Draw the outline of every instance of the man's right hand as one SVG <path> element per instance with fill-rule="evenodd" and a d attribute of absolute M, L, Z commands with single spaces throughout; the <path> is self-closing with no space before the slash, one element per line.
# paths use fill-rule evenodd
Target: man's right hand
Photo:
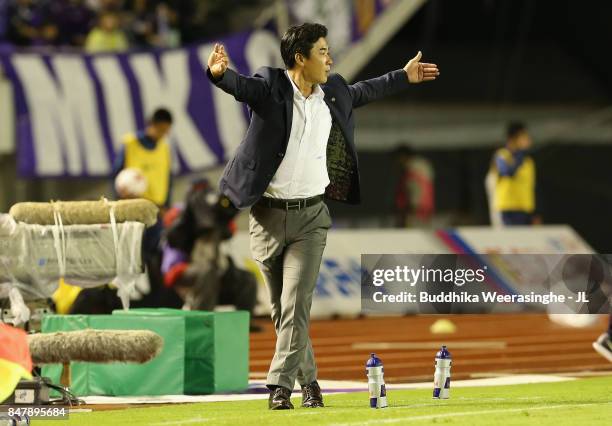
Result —
<path fill-rule="evenodd" d="M 216 43 L 213 50 L 210 55 L 208 59 L 208 67 L 212 75 L 216 79 L 221 78 L 225 72 L 228 67 L 229 62 L 229 58 L 227 54 L 223 45 Z"/>

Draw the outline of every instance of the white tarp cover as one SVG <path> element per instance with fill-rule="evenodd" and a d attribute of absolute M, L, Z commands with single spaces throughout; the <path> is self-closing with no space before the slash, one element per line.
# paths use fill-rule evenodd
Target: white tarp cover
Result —
<path fill-rule="evenodd" d="M 88 287 L 111 283 L 116 285 L 125 305 L 136 279 L 143 271 L 143 264 L 141 254 L 141 245 L 145 224 L 138 222 L 130 222 L 87 225 L 57 225 L 32 225 L 14 221 L 10 215 L 0 214 L 0 297 L 7 297 L 11 289 L 18 289 L 25 300 L 50 297 L 57 288 L 59 279 L 63 277 L 70 284 Z"/>

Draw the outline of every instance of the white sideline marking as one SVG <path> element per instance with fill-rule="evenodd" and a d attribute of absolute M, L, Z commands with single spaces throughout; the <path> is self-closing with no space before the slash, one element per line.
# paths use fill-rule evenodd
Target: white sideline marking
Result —
<path fill-rule="evenodd" d="M 553 405 L 548 406 L 525 408 L 518 408 L 494 410 L 484 410 L 464 412 L 448 413 L 433 415 L 428 415 L 405 417 L 390 419 L 379 419 L 365 422 L 361 421 L 346 423 L 333 424 L 332 426 L 345 426 L 358 424 L 361 425 L 397 423 L 411 421 L 430 420 L 437 418 L 453 417 L 479 415 L 516 412 L 554 409 L 563 408 L 578 407 L 598 405 L 612 405 L 612 402 L 604 402 L 600 403 L 568 404 Z"/>
<path fill-rule="evenodd" d="M 217 420 L 214 418 L 209 418 L 196 417 L 183 420 L 177 420 L 165 422 L 152 423 L 151 426 L 165 426 L 182 424 L 189 423 L 199 423 L 203 422 Z M 324 414 L 324 411 L 318 410 L 319 411 L 299 412 L 300 417 L 312 415 L 320 415 Z"/>
<path fill-rule="evenodd" d="M 439 342 L 373 342 L 369 343 L 356 343 L 352 344 L 352 349 L 369 350 L 410 349 L 439 349 L 441 345 Z M 452 349 L 505 349 L 508 344 L 504 341 L 452 341 Z"/>
<path fill-rule="evenodd" d="M 539 383 L 552 383 L 576 380 L 575 378 L 569 377 L 562 377 L 554 375 L 522 374 L 476 379 L 461 380 L 451 381 L 451 393 L 453 388 L 474 387 L 503 386 L 508 385 L 528 384 Z M 388 384 L 386 388 L 395 390 L 404 389 L 425 389 L 433 387 L 432 382 L 424 382 L 422 383 L 394 384 Z"/>
<path fill-rule="evenodd" d="M 104 404 L 160 404 L 210 402 L 256 400 L 265 400 L 269 397 L 267 393 L 243 393 L 241 394 L 186 395 L 145 396 L 123 397 L 95 396 L 86 396 L 81 398 L 89 405 Z M 553 375 L 539 375 L 517 374 L 519 375 L 504 376 L 493 378 L 462 380 L 453 381 L 451 388 L 470 387 L 479 387 L 539 383 L 547 383 L 568 381 L 576 379 L 569 377 L 561 377 Z M 367 382 L 351 381 L 319 380 L 324 395 L 330 395 L 351 392 L 368 392 Z M 419 389 L 432 389 L 432 382 L 423 382 L 421 383 L 387 384 L 388 391 Z M 258 380 L 249 380 L 249 388 L 261 388 L 265 387 L 265 382 Z M 293 396 L 297 397 L 302 393 L 296 384 Z M 339 389 L 346 390 L 346 392 L 332 392 Z"/>
<path fill-rule="evenodd" d="M 199 423 L 208 421 L 214 419 L 210 418 L 195 417 L 193 418 L 183 420 L 179 420 L 164 422 L 152 423 L 151 426 L 160 426 L 175 425 L 189 423 Z"/>

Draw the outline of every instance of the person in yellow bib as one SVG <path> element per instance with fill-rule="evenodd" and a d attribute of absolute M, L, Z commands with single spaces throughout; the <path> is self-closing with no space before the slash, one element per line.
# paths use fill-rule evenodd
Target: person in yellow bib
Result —
<path fill-rule="evenodd" d="M 128 50 L 129 46 L 128 38 L 121 28 L 121 24 L 119 15 L 112 11 L 104 11 L 99 16 L 97 25 L 90 31 L 85 40 L 84 48 L 86 52 L 90 53 L 109 52 L 123 52 Z"/>
<path fill-rule="evenodd" d="M 153 114 L 144 130 L 125 135 L 115 157 L 113 179 L 124 169 L 130 168 L 139 170 L 146 179 L 147 187 L 141 197 L 151 201 L 161 208 L 169 206 L 171 189 L 171 154 L 170 147 L 166 139 L 172 125 L 172 114 L 164 108 L 159 108 Z M 133 194 L 119 190 L 118 198 L 133 198 Z"/>
<path fill-rule="evenodd" d="M 494 161 L 497 177 L 494 190 L 494 207 L 500 212 L 503 225 L 530 225 L 535 222 L 536 198 L 535 186 L 536 180 L 536 170 L 534 161 L 528 152 L 532 142 L 525 125 L 519 122 L 513 122 L 508 125 L 506 146 L 495 152 Z"/>
<path fill-rule="evenodd" d="M 146 189 L 140 197 L 150 200 L 158 206 L 162 212 L 169 207 L 171 200 L 172 181 L 171 172 L 171 150 L 167 138 L 172 126 L 173 119 L 171 114 L 166 108 L 158 108 L 153 113 L 144 129 L 135 133 L 125 135 L 119 148 L 116 153 L 112 177 L 114 182 L 118 174 L 124 169 L 136 169 L 140 171 L 147 182 Z M 160 251 L 159 244 L 163 227 L 160 219 L 156 225 L 147 229 L 143 238 L 143 255 L 147 262 L 156 256 Z M 123 199 L 136 197 L 120 187 L 115 194 L 117 198 Z"/>

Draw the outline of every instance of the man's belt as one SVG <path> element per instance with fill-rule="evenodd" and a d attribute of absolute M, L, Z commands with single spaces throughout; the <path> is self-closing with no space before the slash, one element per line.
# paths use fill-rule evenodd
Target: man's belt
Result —
<path fill-rule="evenodd" d="M 313 206 L 323 201 L 323 195 L 319 195 L 317 196 L 300 199 L 291 199 L 291 200 L 271 198 L 262 196 L 257 203 L 258 205 L 270 208 L 276 208 L 288 211 L 289 210 L 300 210 L 307 207 Z"/>

